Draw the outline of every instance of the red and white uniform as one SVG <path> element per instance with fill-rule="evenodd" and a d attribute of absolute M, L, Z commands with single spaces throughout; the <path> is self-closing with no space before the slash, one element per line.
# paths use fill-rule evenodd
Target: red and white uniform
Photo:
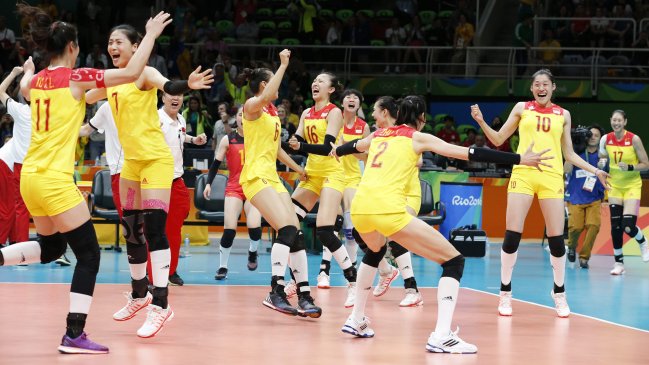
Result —
<path fill-rule="evenodd" d="M 246 200 L 243 190 L 239 182 L 240 175 L 245 161 L 244 142 L 244 137 L 240 135 L 235 131 L 234 131 L 227 135 L 229 144 L 226 154 L 227 165 L 229 170 L 228 182 L 226 186 L 225 193 L 225 197 L 234 197 L 244 201 Z"/>

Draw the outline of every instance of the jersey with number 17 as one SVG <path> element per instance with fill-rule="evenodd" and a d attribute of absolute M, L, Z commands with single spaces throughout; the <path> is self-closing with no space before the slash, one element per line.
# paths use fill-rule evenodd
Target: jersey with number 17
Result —
<path fill-rule="evenodd" d="M 546 107 L 542 107 L 535 101 L 529 101 L 524 104 L 524 109 L 521 115 L 518 128 L 520 140 L 517 152 L 523 155 L 533 141 L 533 151 L 538 152 L 545 149 L 551 149 L 544 155 L 553 157 L 551 159 L 544 161 L 553 167 L 547 167 L 543 166 L 542 169 L 545 172 L 555 173 L 563 176 L 563 167 L 561 141 L 565 120 L 563 108 L 555 104 L 551 104 Z M 536 167 L 519 165 L 515 165 L 513 169 L 515 171 L 536 170 Z"/>

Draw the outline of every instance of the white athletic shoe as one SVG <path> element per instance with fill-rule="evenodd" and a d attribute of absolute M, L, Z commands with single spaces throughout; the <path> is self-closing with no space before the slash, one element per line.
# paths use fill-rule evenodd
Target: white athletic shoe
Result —
<path fill-rule="evenodd" d="M 284 293 L 286 294 L 287 299 L 292 297 L 296 295 L 297 293 L 297 286 L 295 282 L 296 281 L 291 280 L 287 283 L 286 284 L 284 289 Z"/>
<path fill-rule="evenodd" d="M 399 306 L 402 307 L 413 307 L 420 306 L 424 304 L 423 299 L 420 292 L 413 288 L 404 289 L 406 294 L 405 297 L 400 303 Z"/>
<path fill-rule="evenodd" d="M 166 309 L 164 309 L 158 306 L 151 304 L 148 308 L 147 318 L 143 325 L 139 328 L 137 332 L 137 336 L 144 338 L 149 338 L 155 336 L 159 332 L 160 332 L 166 322 L 170 321 L 174 318 L 174 313 L 169 304 Z"/>
<path fill-rule="evenodd" d="M 649 262 L 649 246 L 646 241 L 645 243 L 641 244 L 640 243 L 640 247 L 642 259 L 645 262 Z"/>
<path fill-rule="evenodd" d="M 558 316 L 562 318 L 566 318 L 569 317 L 570 313 L 570 309 L 567 302 L 567 298 L 565 292 L 563 293 L 556 293 L 556 294 L 552 291 L 551 290 L 551 295 L 554 300 L 555 304 L 555 308 Z"/>
<path fill-rule="evenodd" d="M 113 319 L 117 321 L 124 321 L 128 320 L 132 318 L 141 310 L 147 307 L 151 303 L 153 298 L 151 293 L 147 291 L 146 297 L 142 298 L 138 298 L 134 299 L 131 292 L 124 292 L 124 295 L 128 300 L 126 305 L 113 315 Z"/>
<path fill-rule="evenodd" d="M 356 282 L 350 282 L 349 284 L 348 282 L 347 295 L 346 299 L 345 304 L 344 303 L 345 308 L 349 308 L 353 307 L 355 303 L 356 289 Z"/>
<path fill-rule="evenodd" d="M 432 332 L 429 337 L 426 348 L 429 352 L 442 353 L 467 354 L 472 354 L 477 353 L 477 346 L 466 342 L 457 336 L 459 328 L 454 332 L 450 331 L 447 335 L 440 337 L 436 336 L 435 332 Z"/>
<path fill-rule="evenodd" d="M 329 289 L 330 287 L 330 276 L 328 275 L 324 272 L 320 272 L 317 277 L 317 287 L 320 289 Z"/>
<path fill-rule="evenodd" d="M 379 282 L 372 293 L 376 298 L 385 294 L 389 288 L 392 281 L 399 275 L 399 271 L 396 267 L 392 267 L 392 271 L 385 275 L 379 273 Z"/>
<path fill-rule="evenodd" d="M 500 291 L 499 304 L 498 309 L 499 315 L 504 316 L 512 316 L 513 311 L 512 306 L 512 295 L 511 291 Z"/>
<path fill-rule="evenodd" d="M 374 336 L 374 331 L 369 326 L 370 322 L 368 318 L 364 317 L 360 322 L 356 321 L 352 315 L 350 315 L 342 328 L 342 332 L 347 333 L 354 336 L 364 338 L 369 338 Z"/>
<path fill-rule="evenodd" d="M 625 273 L 625 269 L 623 263 L 617 262 L 616 261 L 613 268 L 610 272 L 611 275 L 621 275 Z"/>

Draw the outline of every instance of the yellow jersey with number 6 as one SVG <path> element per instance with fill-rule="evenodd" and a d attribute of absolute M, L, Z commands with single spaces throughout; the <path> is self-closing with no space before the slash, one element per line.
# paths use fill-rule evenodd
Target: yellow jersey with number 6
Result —
<path fill-rule="evenodd" d="M 534 101 L 530 101 L 525 103 L 524 109 L 520 119 L 518 129 L 520 138 L 520 142 L 516 153 L 523 155 L 532 142 L 534 142 L 533 150 L 536 152 L 546 149 L 551 149 L 545 154 L 554 158 L 544 161 L 552 166 L 552 168 L 543 166 L 540 168 L 545 172 L 555 173 L 563 177 L 563 167 L 561 141 L 565 121 L 564 114 L 564 109 L 558 105 L 552 104 L 544 108 L 540 106 Z M 520 171 L 533 170 L 538 171 L 535 167 L 519 165 L 515 165 L 512 171 Z"/>
<path fill-rule="evenodd" d="M 626 131 L 621 140 L 616 139 L 614 132 L 611 132 L 606 135 L 606 150 L 609 157 L 610 179 L 608 180 L 612 187 L 619 189 L 623 189 L 640 186 L 641 188 L 642 182 L 639 171 L 622 171 L 618 165 L 621 162 L 630 165 L 636 165 L 639 161 L 635 152 L 632 141 L 635 135 L 630 132 Z"/>
<path fill-rule="evenodd" d="M 153 88 L 149 90 L 140 90 L 135 83 L 130 83 L 107 88 L 107 96 L 118 132 L 120 142 L 124 151 L 124 160 L 153 160 L 170 157 L 171 153 L 160 127 L 160 119 L 157 109 L 157 89 Z"/>
<path fill-rule="evenodd" d="M 279 146 L 278 142 L 281 132 L 281 124 L 277 113 L 277 109 L 271 102 L 263 108 L 261 116 L 255 120 L 247 120 L 244 116 L 243 121 L 243 129 L 245 138 L 244 149 L 245 161 L 239 177 L 239 183 L 243 185 L 248 182 L 258 179 L 264 179 L 275 182 L 279 182 L 279 177 L 276 170 L 277 153 Z"/>
<path fill-rule="evenodd" d="M 416 173 L 419 156 L 413 151 L 412 135 L 417 131 L 409 126 L 401 125 L 377 130 L 374 134 L 370 147 L 366 166 L 355 196 L 352 202 L 351 209 L 351 214 L 381 214 L 402 213 L 406 211 L 406 188 L 412 176 Z"/>
<path fill-rule="evenodd" d="M 46 68 L 35 75 L 32 79 L 30 92 L 32 128 L 30 145 L 23 163 L 22 171 L 26 173 L 32 173 L 48 171 L 56 171 L 72 175 L 74 171 L 75 149 L 77 144 L 79 128 L 85 116 L 85 97 L 78 101 L 74 98 L 69 88 L 72 69 L 63 67 L 51 69 Z"/>

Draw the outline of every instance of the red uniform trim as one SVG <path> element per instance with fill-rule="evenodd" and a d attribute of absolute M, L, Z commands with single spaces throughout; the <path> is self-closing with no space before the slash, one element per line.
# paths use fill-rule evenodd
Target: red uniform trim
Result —
<path fill-rule="evenodd" d="M 374 133 L 374 137 L 396 137 L 401 136 L 411 138 L 416 131 L 414 128 L 404 125 L 395 126 L 386 128 L 379 129 Z"/>
<path fill-rule="evenodd" d="M 548 106 L 544 108 L 539 105 L 534 99 L 533 101 L 529 101 L 525 103 L 524 109 L 534 111 L 540 114 L 545 114 L 564 115 L 564 109 L 558 105 L 552 103 Z"/>

